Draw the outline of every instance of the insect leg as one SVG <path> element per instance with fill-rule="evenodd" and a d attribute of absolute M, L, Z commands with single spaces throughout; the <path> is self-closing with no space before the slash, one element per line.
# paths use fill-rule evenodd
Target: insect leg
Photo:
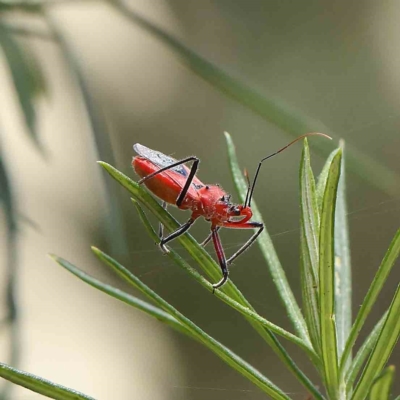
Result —
<path fill-rule="evenodd" d="M 235 259 L 239 256 L 251 246 L 264 229 L 264 225 L 261 223 L 257 222 L 235 223 L 236 222 L 229 223 L 229 222 L 222 225 L 227 228 L 240 229 L 246 229 L 259 228 L 242 247 L 237 251 L 227 260 L 227 264 L 230 265 L 233 261 Z"/>
<path fill-rule="evenodd" d="M 222 245 L 220 239 L 218 232 L 218 227 L 213 227 L 211 233 L 213 242 L 217 256 L 222 272 L 223 276 L 221 280 L 218 282 L 212 285 L 213 287 L 213 294 L 215 290 L 216 289 L 222 287 L 226 282 L 228 279 L 229 272 L 226 259 Z"/>
<path fill-rule="evenodd" d="M 160 239 L 163 237 L 164 227 L 164 225 L 160 222 L 159 224 L 159 228 L 158 235 Z M 168 209 L 167 208 L 167 202 L 163 201 L 161 204 L 164 210 Z"/>
<path fill-rule="evenodd" d="M 183 188 L 180 193 L 175 204 L 179 207 L 182 203 L 192 182 L 198 168 L 198 167 L 200 160 L 195 157 L 192 157 L 195 159 L 193 163 L 188 177 Z"/>
<path fill-rule="evenodd" d="M 170 234 L 164 238 L 161 238 L 161 240 L 159 244 L 160 247 L 163 252 L 168 253 L 169 251 L 165 246 L 165 244 L 174 239 L 178 237 L 187 231 L 191 226 L 194 223 L 195 219 L 190 218 L 186 223 L 181 226 L 175 231 Z"/>
<path fill-rule="evenodd" d="M 200 245 L 204 247 L 209 243 L 212 238 L 212 232 L 210 232 L 210 233 L 206 238 Z M 221 227 L 219 226 L 215 228 L 218 230 L 219 231 Z"/>

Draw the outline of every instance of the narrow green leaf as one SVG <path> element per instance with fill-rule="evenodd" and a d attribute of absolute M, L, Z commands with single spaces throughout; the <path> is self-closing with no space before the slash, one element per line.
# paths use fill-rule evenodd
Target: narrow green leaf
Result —
<path fill-rule="evenodd" d="M 333 159 L 336 154 L 337 150 L 333 150 L 330 154 L 327 159 L 319 176 L 318 177 L 316 188 L 316 194 L 319 213 L 321 213 L 324 194 L 327 180 L 331 164 Z"/>
<path fill-rule="evenodd" d="M 40 145 L 36 124 L 35 98 L 37 94 L 41 93 L 44 85 L 43 75 L 40 71 L 37 61 L 33 61 L 33 56 L 31 53 L 29 59 L 20 45 L 13 36 L 1 22 L 0 25 L 0 49 L 3 53 L 8 64 L 15 89 L 25 121 L 27 127 L 31 138 L 36 145 Z"/>
<path fill-rule="evenodd" d="M 94 400 L 94 398 L 86 395 L 74 390 L 52 382 L 45 379 L 26 372 L 15 369 L 5 364 L 0 363 L 0 377 L 1 377 L 13 383 L 53 399 L 62 400 Z"/>
<path fill-rule="evenodd" d="M 393 384 L 394 377 L 395 371 L 395 366 L 388 366 L 382 373 L 379 377 L 377 377 L 371 389 L 370 400 L 390 400 L 391 389 Z"/>
<path fill-rule="evenodd" d="M 343 353 L 351 328 L 352 321 L 351 280 L 351 263 L 350 258 L 349 235 L 347 216 L 345 173 L 345 164 L 344 157 L 342 157 L 342 163 L 337 195 L 337 200 L 335 218 L 335 313 L 335 320 L 337 332 L 338 353 L 339 359 Z M 344 150 L 344 145 L 342 142 L 341 146 Z M 349 354 L 349 362 L 351 358 L 351 354 Z"/>
<path fill-rule="evenodd" d="M 140 310 L 164 323 L 181 332 L 192 336 L 182 324 L 169 314 L 161 309 L 141 300 L 118 289 L 104 283 L 86 273 L 67 261 L 54 255 L 50 255 L 56 262 L 77 277 L 91 286 L 107 294 L 112 297 Z"/>
<path fill-rule="evenodd" d="M 270 236 L 264 222 L 264 229 L 257 241 L 263 255 L 267 262 L 273 281 L 276 286 L 281 299 L 292 322 L 297 333 L 306 343 L 311 344 L 305 320 L 298 305 L 287 280 L 285 272 L 282 267 Z M 244 203 L 247 190 L 247 183 L 240 169 L 236 155 L 235 147 L 230 135 L 225 131 L 225 136 L 227 144 L 230 167 L 240 200 Z M 252 209 L 254 221 L 255 220 L 263 223 L 262 216 L 254 200 L 252 200 Z"/>
<path fill-rule="evenodd" d="M 136 13 L 125 2 L 118 0 L 108 2 L 126 18 L 147 31 L 165 44 L 179 57 L 182 62 L 196 74 L 222 93 L 236 101 L 271 123 L 293 136 L 298 136 L 307 132 L 319 131 L 334 136 L 323 123 L 300 112 L 287 104 L 275 95 L 269 95 L 258 91 L 196 53 L 169 34 Z M 395 172 L 381 164 L 374 158 L 362 153 L 359 149 L 348 146 L 348 163 L 350 170 L 356 173 L 361 177 L 378 188 L 392 195 L 400 195 L 400 177 Z M 315 147 L 322 156 L 327 154 L 328 148 L 325 142 L 316 142 Z"/>
<path fill-rule="evenodd" d="M 159 221 L 170 231 L 176 230 L 180 225 L 147 191 L 138 184 L 107 163 L 99 162 L 102 167 L 118 182 L 129 191 L 129 192 L 139 203 L 143 205 L 156 216 Z M 292 359 L 272 332 L 259 323 L 247 318 L 249 322 L 260 335 L 271 347 L 287 367 L 296 377 L 314 396 L 317 400 L 321 400 L 323 397 L 306 376 L 299 368 Z M 215 262 L 209 254 L 189 233 L 185 233 L 177 239 L 188 252 L 191 256 L 206 273 L 215 282 L 219 280 L 221 274 L 219 265 Z M 229 280 L 221 290 L 234 300 L 253 311 L 254 309 L 249 302 L 230 280 Z"/>
<path fill-rule="evenodd" d="M 318 282 L 319 254 L 319 232 L 320 218 L 317 204 L 315 182 L 310 162 L 310 154 L 307 139 L 304 139 L 304 145 L 300 168 L 301 213 L 304 226 L 304 232 L 312 268 L 312 273 L 314 277 L 314 282 Z"/>
<path fill-rule="evenodd" d="M 381 332 L 384 323 L 387 317 L 388 312 L 386 312 L 381 318 L 367 338 L 362 345 L 358 351 L 347 372 L 345 379 L 347 387 L 347 392 L 350 393 L 352 392 L 354 383 L 364 363 L 374 347 Z"/>
<path fill-rule="evenodd" d="M 369 358 L 354 392 L 351 400 L 364 400 L 370 391 L 372 384 L 377 375 L 379 375 L 387 362 L 400 335 L 400 285 L 399 285 L 389 309 L 388 315 L 383 326 L 376 344 Z"/>
<path fill-rule="evenodd" d="M 319 261 L 319 274 L 320 280 L 319 284 L 320 302 L 321 350 L 324 369 L 325 380 L 328 392 L 332 399 L 336 398 L 336 392 L 338 385 L 338 363 L 336 333 L 335 320 L 335 297 L 334 274 L 334 234 L 335 212 L 337 192 L 340 173 L 342 150 L 338 149 L 332 161 L 328 176 L 324 195 L 321 215 Z"/>
<path fill-rule="evenodd" d="M 319 354 L 321 346 L 320 338 L 319 303 L 318 284 L 319 280 L 318 276 L 319 260 L 319 226 L 320 222 L 315 190 L 315 183 L 313 174 L 310 163 L 310 155 L 307 141 L 305 138 L 302 157 L 300 167 L 300 203 L 301 213 L 300 217 L 301 237 L 300 242 L 302 291 L 303 303 L 308 329 L 314 347 Z"/>
<path fill-rule="evenodd" d="M 255 384 L 274 399 L 290 399 L 287 395 L 276 386 L 258 371 L 238 356 L 202 330 L 195 324 L 153 291 L 139 279 L 124 267 L 106 254 L 95 248 L 91 248 L 98 258 L 113 269 L 117 274 L 144 294 L 156 304 L 163 309 L 181 323 L 191 334 L 191 335 L 199 340 L 206 346 L 215 353 L 229 365 Z"/>
<path fill-rule="evenodd" d="M 390 272 L 400 253 L 400 228 L 396 233 L 394 238 L 391 243 L 368 291 L 366 295 L 353 325 L 340 362 L 340 367 L 341 375 L 343 375 L 345 371 L 345 365 L 360 331 L 362 328 L 382 288 L 388 277 Z"/>
<path fill-rule="evenodd" d="M 272 323 L 247 307 L 243 306 L 231 298 L 221 291 L 215 291 L 214 295 L 219 298 L 238 312 L 259 323 L 276 334 L 281 336 L 302 348 L 317 365 L 319 361 L 318 357 L 315 353 L 312 348 L 308 347 L 301 339 L 280 327 Z M 193 268 L 175 251 L 171 248 L 167 256 L 172 260 L 180 267 L 190 274 L 194 279 L 210 292 L 214 291 L 212 285 Z M 159 237 L 151 225 L 151 224 L 140 205 L 136 200 L 132 200 L 139 214 L 139 216 L 150 236 L 155 242 L 159 242 Z"/>

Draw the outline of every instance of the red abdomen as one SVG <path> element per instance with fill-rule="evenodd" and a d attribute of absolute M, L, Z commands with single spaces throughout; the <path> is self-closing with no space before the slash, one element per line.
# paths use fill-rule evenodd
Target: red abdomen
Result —
<path fill-rule="evenodd" d="M 185 177 L 182 176 L 172 170 L 166 170 L 143 182 L 148 189 L 158 197 L 167 203 L 175 205 L 177 199 L 186 181 Z M 139 156 L 137 156 L 132 160 L 132 165 L 136 173 L 142 178 L 147 176 L 154 172 L 158 171 L 160 168 L 147 159 Z M 199 199 L 196 190 L 192 187 L 190 187 L 180 208 L 183 209 L 189 209 L 193 208 L 193 204 Z"/>

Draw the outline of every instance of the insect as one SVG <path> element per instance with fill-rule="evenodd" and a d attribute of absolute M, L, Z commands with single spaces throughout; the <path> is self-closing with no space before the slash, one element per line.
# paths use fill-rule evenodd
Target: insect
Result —
<path fill-rule="evenodd" d="M 163 201 L 162 205 L 165 209 L 169 203 L 183 210 L 191 210 L 191 217 L 175 231 L 166 236 L 163 235 L 163 229 L 160 225 L 160 248 L 164 253 L 169 251 L 164 245 L 186 232 L 200 216 L 211 223 L 211 232 L 203 243 L 204 247 L 212 239 L 222 273 L 222 279 L 213 285 L 214 290 L 223 286 L 228 279 L 230 264 L 253 244 L 264 229 L 264 224 L 252 220 L 251 201 L 261 166 L 264 161 L 280 153 L 296 142 L 308 136 L 317 135 L 332 139 L 325 134 L 314 132 L 302 135 L 277 151 L 260 160 L 252 184 L 248 178 L 248 187 L 244 204 L 235 204 L 230 201 L 231 195 L 227 194 L 218 184 L 210 185 L 201 182 L 196 175 L 200 161 L 197 157 L 193 156 L 178 160 L 139 144 L 132 146 L 138 155 L 133 158 L 132 165 L 135 171 L 140 177 L 139 184 L 145 184 L 149 190 Z M 253 235 L 243 244 L 241 248 L 227 259 L 218 232 L 220 228 L 243 229 L 256 229 Z M 192 162 L 191 169 L 184 164 Z"/>

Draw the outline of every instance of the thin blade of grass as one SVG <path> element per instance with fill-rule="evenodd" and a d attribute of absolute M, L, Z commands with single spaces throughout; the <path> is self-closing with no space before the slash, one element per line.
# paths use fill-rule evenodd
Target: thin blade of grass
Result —
<path fill-rule="evenodd" d="M 302 291 L 303 303 L 307 324 L 313 345 L 319 355 L 321 347 L 320 337 L 319 304 L 318 284 L 319 280 L 318 276 L 319 256 L 319 230 L 320 220 L 317 203 L 314 177 L 310 163 L 310 157 L 307 139 L 305 139 L 304 144 L 300 167 L 300 202 L 301 214 L 300 218 L 301 236 L 300 242 Z"/>
<path fill-rule="evenodd" d="M 303 349 L 314 363 L 318 363 L 318 357 L 315 353 L 312 348 L 310 348 L 298 337 L 278 326 L 272 323 L 247 307 L 243 306 L 222 292 L 220 291 L 215 291 L 214 295 L 223 301 L 237 311 L 251 319 L 261 324 L 268 329 L 280 336 L 290 341 Z M 193 268 L 174 250 L 170 248 L 170 252 L 166 255 L 188 273 L 199 283 L 210 292 L 214 291 L 212 285 Z M 158 235 L 153 228 L 142 208 L 136 200 L 132 199 L 141 220 L 150 236 L 155 242 L 159 241 Z"/>
<path fill-rule="evenodd" d="M 182 324 L 169 314 L 161 309 L 152 305 L 119 289 L 115 288 L 100 281 L 86 273 L 62 258 L 54 255 L 50 255 L 51 258 L 74 275 L 91 286 L 103 292 L 116 299 L 142 311 L 149 315 L 179 331 L 188 335 L 192 336 Z"/>
<path fill-rule="evenodd" d="M 358 351 L 347 372 L 345 378 L 347 389 L 347 393 L 352 393 L 354 383 L 363 365 L 367 358 L 370 354 L 376 343 L 382 329 L 384 323 L 387 317 L 388 312 L 386 312 L 381 318 L 362 345 Z"/>
<path fill-rule="evenodd" d="M 139 203 L 143 205 L 156 216 L 159 221 L 170 231 L 175 231 L 180 225 L 145 189 L 125 175 L 107 163 L 102 162 L 98 162 L 112 177 L 124 187 Z M 324 399 L 323 397 L 311 382 L 295 363 L 272 332 L 259 323 L 247 318 L 249 322 L 265 341 L 270 345 L 273 350 L 287 367 L 296 377 L 314 396 L 318 400 Z M 214 282 L 220 279 L 220 266 L 213 260 L 209 254 L 188 232 L 178 237 L 177 239 L 196 262 Z M 220 290 L 239 303 L 253 311 L 254 309 L 249 302 L 230 280 L 219 290 Z"/>
<path fill-rule="evenodd" d="M 1 377 L 13 383 L 50 398 L 60 400 L 96 400 L 93 398 L 77 391 L 52 382 L 48 380 L 23 371 L 15 369 L 5 364 L 0 363 L 0 377 Z"/>
<path fill-rule="evenodd" d="M 345 365 L 360 331 L 362 328 L 372 308 L 398 257 L 400 253 L 400 228 L 396 233 L 389 247 L 369 289 L 365 297 L 349 335 L 340 363 L 340 372 L 342 376 L 345 372 Z"/>
<path fill-rule="evenodd" d="M 117 10 L 123 16 L 153 35 L 165 44 L 179 57 L 182 62 L 196 74 L 221 92 L 276 126 L 295 137 L 305 133 L 318 131 L 334 136 L 322 122 L 309 117 L 290 106 L 275 96 L 268 95 L 260 92 L 253 88 L 193 51 L 165 31 L 133 11 L 123 1 L 113 0 L 108 3 Z M 392 195 L 400 195 L 400 178 L 398 174 L 356 148 L 348 147 L 348 165 L 350 170 L 378 188 Z M 316 142 L 315 147 L 320 155 L 328 154 L 328 148 L 325 142 Z"/>
<path fill-rule="evenodd" d="M 264 222 L 264 229 L 257 241 L 263 255 L 267 262 L 273 281 L 277 288 L 280 297 L 285 307 L 289 317 L 297 333 L 306 343 L 311 344 L 306 323 L 291 289 L 275 249 L 271 238 Z M 234 144 L 229 134 L 225 131 L 225 136 L 227 144 L 230 167 L 233 178 L 240 200 L 244 203 L 248 185 L 246 180 L 243 175 L 238 163 Z M 262 216 L 254 200 L 252 200 L 252 209 L 254 221 L 263 222 Z"/>
<path fill-rule="evenodd" d="M 351 328 L 352 321 L 351 280 L 351 266 L 349 240 L 349 234 L 347 216 L 346 194 L 345 173 L 345 161 L 343 156 L 342 158 L 341 169 L 337 194 L 336 210 L 335 217 L 335 254 L 334 258 L 335 262 L 335 320 L 337 332 L 338 353 L 339 359 L 343 353 Z M 351 352 L 349 355 L 348 362 L 351 361 Z M 342 142 L 341 147 L 344 151 L 344 143 Z"/>
<path fill-rule="evenodd" d="M 289 397 L 269 380 L 253 367 L 216 340 L 207 334 L 189 319 L 182 314 L 176 309 L 153 291 L 139 279 L 131 273 L 124 267 L 105 253 L 98 249 L 93 247 L 92 249 L 96 256 L 107 265 L 122 278 L 132 285 L 140 291 L 182 324 L 194 338 L 199 340 L 228 364 L 247 378 L 274 399 L 289 399 Z"/>
<path fill-rule="evenodd" d="M 337 193 L 340 173 L 342 150 L 338 149 L 332 161 L 327 180 L 323 201 L 321 214 L 319 258 L 319 271 L 320 315 L 321 337 L 321 349 L 322 359 L 324 366 L 324 375 L 328 393 L 332 399 L 336 398 L 336 393 L 338 386 L 338 364 L 337 345 L 335 321 L 335 288 L 334 283 L 335 277 L 334 272 L 334 234 L 335 212 Z"/>
<path fill-rule="evenodd" d="M 379 375 L 387 362 L 400 335 L 400 286 L 399 284 L 389 309 L 388 314 L 375 346 L 362 373 L 351 400 L 364 400 L 370 391 L 372 384 L 377 375 Z"/>

